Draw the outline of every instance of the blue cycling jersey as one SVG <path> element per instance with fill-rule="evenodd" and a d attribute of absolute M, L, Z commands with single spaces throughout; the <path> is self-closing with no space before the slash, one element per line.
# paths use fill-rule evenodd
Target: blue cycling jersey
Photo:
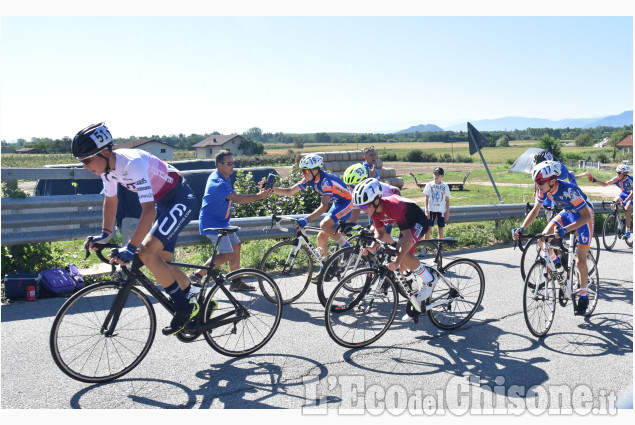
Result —
<path fill-rule="evenodd" d="M 588 200 L 586 194 L 583 193 L 580 188 L 573 183 L 558 179 L 553 188 L 546 193 L 539 190 L 536 197 L 536 202 L 543 203 L 548 199 L 552 201 L 556 207 L 560 208 L 572 213 L 577 214 L 583 209 L 588 206 L 592 209 L 593 207 L 592 203 Z"/>
<path fill-rule="evenodd" d="M 628 175 L 625 179 L 621 180 L 620 179 L 619 175 L 617 175 L 607 182 L 607 183 L 612 184 L 614 184 L 619 187 L 622 191 L 623 194 L 624 192 L 627 196 L 631 193 L 633 186 L 633 180 L 632 176 Z"/>
<path fill-rule="evenodd" d="M 341 204 L 339 203 L 348 204 L 352 202 L 352 195 L 347 186 L 339 177 L 333 174 L 320 170 L 320 175 L 317 182 L 311 181 L 306 181 L 306 178 L 298 183 L 299 187 L 303 190 L 310 187 L 323 195 L 330 195 L 329 203 Z"/>

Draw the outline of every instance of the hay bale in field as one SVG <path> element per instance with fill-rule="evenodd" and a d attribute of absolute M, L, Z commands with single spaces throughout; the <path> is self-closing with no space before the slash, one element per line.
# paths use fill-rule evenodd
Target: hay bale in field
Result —
<path fill-rule="evenodd" d="M 397 187 L 401 189 L 403 188 L 404 182 L 402 178 L 398 177 L 391 177 L 384 179 L 382 177 L 381 181 L 389 184 L 390 185 Z"/>

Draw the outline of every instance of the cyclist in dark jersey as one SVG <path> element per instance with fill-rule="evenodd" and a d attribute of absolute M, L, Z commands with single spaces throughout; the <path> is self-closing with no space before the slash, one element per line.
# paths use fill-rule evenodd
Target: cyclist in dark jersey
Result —
<path fill-rule="evenodd" d="M 118 204 L 117 185 L 120 184 L 127 189 L 138 194 L 142 210 L 136 230 L 126 245 L 111 256 L 111 263 L 126 264 L 132 261 L 136 252 L 145 266 L 153 273 L 158 282 L 166 291 L 174 303 L 176 312 L 169 326 L 162 330 L 165 335 L 178 333 L 195 317 L 199 309 L 196 299 L 188 299 L 186 294 L 189 289 L 190 281 L 178 267 L 165 263 L 173 260 L 177 236 L 193 217 L 192 213 L 197 204 L 195 195 L 178 171 L 151 154 L 139 149 L 119 149 L 113 152 L 113 138 L 105 125 L 101 123 L 89 126 L 77 133 L 72 142 L 72 154 L 82 163 L 84 168 L 101 177 L 104 185 L 104 199 L 102 213 L 102 233 L 89 239 L 84 246 L 91 248 L 93 243 L 107 243 L 113 235 L 113 225 Z"/>
<path fill-rule="evenodd" d="M 413 288 L 415 292 L 410 298 L 411 303 L 417 311 L 421 312 L 421 302 L 426 300 L 431 294 L 436 282 L 436 277 L 414 256 L 415 244 L 426 234 L 428 227 L 428 220 L 423 210 L 413 201 L 398 195 L 383 197 L 381 184 L 373 178 L 368 178 L 357 185 L 353 193 L 353 204 L 360 207 L 368 215 L 372 218 L 375 231 L 375 238 L 388 243 L 393 243 L 393 239 L 385 230 L 386 225 L 396 225 L 400 230 L 399 240 L 397 244 L 398 254 L 394 261 L 388 264 L 388 268 L 393 271 L 399 269 L 402 274 L 409 270 L 418 277 L 419 289 Z M 377 248 L 377 244 L 373 243 L 367 248 L 372 252 Z"/>

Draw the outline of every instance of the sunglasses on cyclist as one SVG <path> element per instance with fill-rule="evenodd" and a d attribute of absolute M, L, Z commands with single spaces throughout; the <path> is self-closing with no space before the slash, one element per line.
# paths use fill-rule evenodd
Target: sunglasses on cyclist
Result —
<path fill-rule="evenodd" d="M 311 169 L 303 169 L 301 170 L 303 174 L 311 174 Z"/>
<path fill-rule="evenodd" d="M 93 155 L 86 158 L 80 159 L 79 160 L 82 164 L 86 165 L 89 164 L 98 156 L 103 158 L 105 159 L 107 158 L 100 154 L 102 153 L 97 153 Z"/>
<path fill-rule="evenodd" d="M 360 209 L 365 210 L 366 210 L 373 204 L 367 204 L 363 205 L 360 205 Z"/>

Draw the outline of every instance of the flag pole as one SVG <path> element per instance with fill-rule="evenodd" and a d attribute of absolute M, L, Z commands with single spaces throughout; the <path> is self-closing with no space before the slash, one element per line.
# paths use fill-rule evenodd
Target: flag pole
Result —
<path fill-rule="evenodd" d="M 473 145 L 475 149 L 479 154 L 483 163 L 494 188 L 499 199 L 501 204 L 504 203 L 495 183 L 487 164 L 480 149 L 479 144 L 476 139 L 473 135 L 471 130 L 473 130 L 480 136 L 484 139 L 484 138 L 468 121 L 468 136 L 469 142 Z"/>

